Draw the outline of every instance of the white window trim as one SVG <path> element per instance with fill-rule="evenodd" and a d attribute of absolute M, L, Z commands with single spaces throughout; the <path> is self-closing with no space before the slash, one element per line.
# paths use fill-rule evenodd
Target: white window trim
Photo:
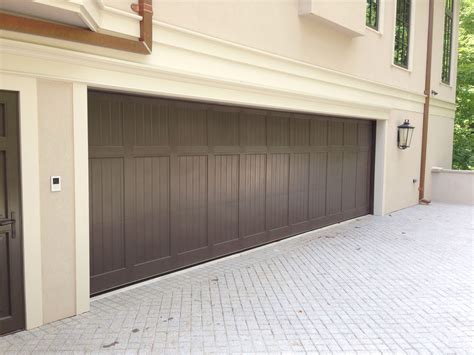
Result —
<path fill-rule="evenodd" d="M 394 3 L 393 30 L 392 37 L 392 47 L 391 62 L 391 66 L 396 68 L 410 73 L 412 72 L 413 64 L 414 51 L 415 17 L 416 16 L 415 9 L 416 8 L 415 4 L 416 0 L 411 0 L 410 7 L 410 32 L 408 54 L 408 67 L 406 68 L 402 67 L 394 63 L 395 45 L 395 38 L 396 18 L 396 14 L 397 4 L 398 0 L 396 0 L 392 3 Z"/>
<path fill-rule="evenodd" d="M 453 0 L 453 16 L 452 20 L 453 22 L 452 26 L 453 26 L 451 35 L 452 37 L 452 44 L 450 56 L 450 70 L 449 83 L 443 82 L 442 78 L 443 64 L 443 46 L 441 49 L 442 54 L 441 61 L 441 71 L 439 77 L 440 85 L 448 87 L 453 89 L 453 79 L 458 79 L 454 77 L 456 77 L 458 68 L 454 69 L 456 58 L 453 54 L 458 53 L 458 41 L 455 41 L 459 34 L 459 11 L 460 1 Z M 443 39 L 444 37 L 444 27 L 445 21 L 443 21 Z M 445 20 L 445 14 L 443 10 L 443 20 Z M 446 0 L 444 0 L 444 5 L 446 4 Z M 456 64 L 457 67 L 457 61 Z"/>

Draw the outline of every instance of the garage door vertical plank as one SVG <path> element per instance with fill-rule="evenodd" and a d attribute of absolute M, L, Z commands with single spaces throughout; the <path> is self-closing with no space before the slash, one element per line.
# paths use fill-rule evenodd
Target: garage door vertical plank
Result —
<path fill-rule="evenodd" d="M 179 223 L 178 219 L 179 219 L 177 208 L 178 208 L 178 168 L 177 143 L 177 135 L 176 106 L 171 101 L 168 108 L 169 114 L 169 128 L 170 162 L 170 237 L 170 250 L 171 258 L 173 261 L 171 264 L 173 268 L 177 267 L 177 257 L 179 246 L 179 228 L 178 230 Z"/>
<path fill-rule="evenodd" d="M 308 220 L 309 181 L 309 167 L 310 157 L 309 153 L 295 153 L 291 155 L 290 170 L 290 222 L 292 225 L 304 222 Z"/>
<path fill-rule="evenodd" d="M 135 278 L 134 270 L 134 266 L 137 262 L 137 228 L 136 183 L 136 164 L 133 150 L 136 143 L 136 129 L 136 105 L 134 97 L 120 96 L 123 116 L 124 146 L 125 184 L 124 188 L 125 218 L 125 252 L 126 282 Z"/>

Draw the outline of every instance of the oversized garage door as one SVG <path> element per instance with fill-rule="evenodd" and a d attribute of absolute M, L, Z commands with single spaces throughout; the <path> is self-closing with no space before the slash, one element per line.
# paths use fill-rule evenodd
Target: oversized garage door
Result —
<path fill-rule="evenodd" d="M 369 121 L 267 111 L 90 91 L 89 96 L 89 147 L 91 292 L 96 293 L 182 267 L 355 217 L 371 213 L 373 146 L 373 122 Z"/>

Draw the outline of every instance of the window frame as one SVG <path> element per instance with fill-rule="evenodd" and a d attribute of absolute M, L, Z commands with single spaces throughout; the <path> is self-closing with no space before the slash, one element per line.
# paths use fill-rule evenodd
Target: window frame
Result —
<path fill-rule="evenodd" d="M 444 15 L 443 40 L 443 47 L 441 69 L 441 82 L 444 84 L 450 85 L 451 79 L 452 57 L 453 47 L 453 40 L 454 18 L 454 0 L 445 0 Z M 450 8 L 447 6 L 450 5 Z"/>
<path fill-rule="evenodd" d="M 380 14 L 381 0 L 366 0 L 366 23 L 365 21 L 366 27 L 367 27 L 378 32 L 380 27 Z M 369 14 L 368 12 L 371 7 L 374 3 L 375 5 L 375 20 L 374 18 L 375 24 L 373 25 L 368 22 Z"/>
<path fill-rule="evenodd" d="M 412 53 L 413 21 L 414 15 L 413 11 L 414 7 L 413 5 L 415 0 L 396 0 L 395 3 L 394 30 L 392 52 L 393 50 L 392 60 L 392 64 L 397 67 L 406 70 L 410 70 L 411 65 Z M 399 8 L 399 3 L 404 2 L 405 7 L 402 11 L 405 13 L 403 21 L 404 28 L 407 28 L 402 33 L 402 37 L 405 37 L 404 33 L 406 33 L 406 41 L 406 45 L 400 49 L 404 52 L 405 62 L 407 63 L 397 61 L 397 57 L 398 39 L 400 37 L 397 31 L 397 25 L 400 21 L 398 15 L 400 11 Z"/>

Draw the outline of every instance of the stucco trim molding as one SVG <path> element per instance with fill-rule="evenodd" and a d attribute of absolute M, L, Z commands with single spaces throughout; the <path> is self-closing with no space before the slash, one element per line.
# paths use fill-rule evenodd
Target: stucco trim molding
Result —
<path fill-rule="evenodd" d="M 297 111 L 338 115 L 351 115 L 363 118 L 378 119 L 387 119 L 390 110 L 402 110 L 419 113 L 423 110 L 424 94 L 354 76 L 223 40 L 169 24 L 154 20 L 153 25 L 155 53 L 145 59 L 104 48 L 98 49 L 91 46 L 53 39 L 40 38 L 5 31 L 2 35 L 5 39 L 0 42 L 4 53 L 75 65 L 83 68 L 108 69 L 108 71 L 90 81 L 85 81 L 84 76 L 76 77 L 71 73 L 54 73 L 37 64 L 26 69 L 17 65 L 9 66 L 5 55 L 3 71 L 16 72 L 26 75 L 38 75 L 53 76 L 58 79 L 78 81 L 109 89 L 132 90 L 142 93 L 247 105 L 265 106 L 266 102 L 273 108 L 289 109 Z M 150 86 L 129 84 L 115 85 L 105 78 L 112 73 L 134 76 L 134 83 L 154 80 L 155 84 Z M 434 114 L 453 116 L 454 108 L 443 105 L 433 105 Z M 161 85 L 163 80 L 181 83 L 183 90 L 176 91 Z M 209 90 L 202 90 L 210 87 L 222 90 L 216 95 L 211 95 Z M 184 89 L 188 84 L 194 87 L 188 91 Z M 27 43 L 33 41 L 40 44 Z M 262 95 L 268 99 L 263 101 Z"/>
<path fill-rule="evenodd" d="M 434 117 L 432 116 L 437 116 L 454 119 L 455 116 L 456 104 L 435 98 L 432 97 L 430 101 L 430 118 Z"/>
<path fill-rule="evenodd" d="M 250 67 L 262 70 L 289 75 L 299 78 L 312 80 L 339 88 L 351 89 L 360 93 L 356 97 L 363 95 L 371 96 L 375 94 L 383 100 L 392 99 L 399 99 L 417 104 L 425 102 L 423 94 L 384 84 L 318 66 L 245 46 L 206 35 L 159 21 L 154 20 L 154 41 L 159 45 L 188 52 L 187 56 L 192 57 L 191 53 L 194 53 L 221 61 L 225 61 L 235 64 L 244 64 Z M 219 66 L 213 70 L 219 70 Z M 366 98 L 368 102 L 371 98 Z"/>
<path fill-rule="evenodd" d="M 391 110 L 401 110 L 418 113 L 423 112 L 424 94 L 368 80 L 237 44 L 158 21 L 153 21 L 154 43 L 157 50 L 146 59 L 104 48 L 98 49 L 86 45 L 51 39 L 34 39 L 38 44 L 29 43 L 31 36 L 4 31 L 4 39 L 0 39 L 3 55 L 2 69 L 6 72 L 78 82 L 101 88 L 133 91 L 140 93 L 219 102 L 334 115 L 352 116 L 371 119 L 387 119 Z M 432 99 L 432 114 L 447 117 L 454 117 L 454 104 L 440 100 Z"/>
<path fill-rule="evenodd" d="M 457 174 L 463 174 L 474 175 L 474 171 L 472 170 L 461 170 L 447 169 L 439 167 L 432 167 L 431 172 L 434 173 L 438 173 Z"/>
<path fill-rule="evenodd" d="M 291 60 L 276 58 L 272 55 L 256 53 L 253 49 L 234 54 L 234 47 L 204 40 L 205 48 L 197 48 L 199 40 L 188 37 L 180 40 L 171 36 L 176 31 L 168 31 L 168 36 L 164 33 L 154 33 L 162 39 L 154 43 L 158 50 L 147 59 L 129 60 L 98 55 L 7 39 L 0 39 L 2 50 L 2 70 L 6 72 L 85 83 L 96 87 L 131 91 L 150 94 L 271 108 L 373 119 L 387 119 L 392 108 L 421 113 L 423 102 L 423 96 Z"/>

